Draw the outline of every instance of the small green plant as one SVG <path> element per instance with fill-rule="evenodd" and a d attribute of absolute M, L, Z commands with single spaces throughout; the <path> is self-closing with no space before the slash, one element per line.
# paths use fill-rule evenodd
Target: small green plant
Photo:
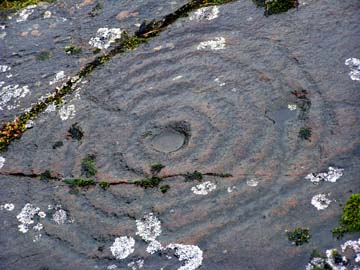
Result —
<path fill-rule="evenodd" d="M 81 163 L 81 174 L 87 177 L 91 177 L 96 175 L 97 171 L 95 161 L 95 156 L 93 155 L 89 155 L 83 159 Z"/>
<path fill-rule="evenodd" d="M 360 231 L 360 193 L 355 193 L 357 194 L 352 194 L 347 201 L 344 208 L 343 213 L 340 220 L 340 225 L 332 230 L 333 235 L 337 238 L 341 238 L 346 232 L 356 232 Z"/>
<path fill-rule="evenodd" d="M 99 186 L 105 190 L 106 189 L 110 187 L 110 183 L 103 181 L 99 183 Z"/>
<path fill-rule="evenodd" d="M 63 142 L 61 141 L 57 141 L 53 144 L 52 148 L 55 149 L 56 149 L 63 146 Z"/>
<path fill-rule="evenodd" d="M 160 173 L 160 172 L 165 166 L 160 163 L 156 163 L 156 164 L 151 165 L 151 173 L 154 175 L 156 175 Z"/>
<path fill-rule="evenodd" d="M 40 53 L 36 55 L 36 60 L 40 61 L 44 61 L 49 59 L 51 57 L 51 53 L 47 51 L 44 51 L 40 52 Z"/>
<path fill-rule="evenodd" d="M 85 187 L 93 185 L 95 185 L 95 181 L 91 179 L 73 178 L 69 178 L 71 179 L 65 179 L 64 182 L 69 185 L 72 186 Z"/>
<path fill-rule="evenodd" d="M 79 141 L 81 140 L 84 134 L 80 126 L 76 123 L 74 123 L 70 128 L 68 131 L 69 134 L 72 139 L 75 139 Z"/>
<path fill-rule="evenodd" d="M 301 245 L 305 243 L 308 243 L 311 236 L 309 232 L 309 228 L 305 228 L 299 227 L 292 231 L 287 231 L 288 240 L 290 241 L 297 246 Z"/>
<path fill-rule="evenodd" d="M 65 47 L 65 52 L 70 55 L 74 55 L 79 54 L 83 51 L 82 50 L 80 47 L 77 47 L 73 45 L 70 45 Z"/>
<path fill-rule="evenodd" d="M 142 187 L 146 189 L 147 188 L 153 188 L 159 186 L 159 185 L 163 180 L 164 179 L 156 176 L 151 176 L 153 177 L 141 179 L 134 182 L 135 185 Z"/>
<path fill-rule="evenodd" d="M 163 193 L 166 193 L 170 188 L 170 186 L 168 185 L 164 185 L 160 187 L 160 191 Z"/>
<path fill-rule="evenodd" d="M 187 172 L 184 176 L 186 182 L 188 181 L 192 181 L 196 180 L 198 181 L 202 181 L 203 177 L 203 174 L 200 172 L 195 170 L 195 171 L 191 173 L 189 172 Z"/>
<path fill-rule="evenodd" d="M 288 11 L 289 9 L 294 8 L 298 6 L 298 1 L 296 0 L 272 0 L 270 1 L 265 1 L 265 15 L 269 15 L 276 14 Z"/>
<path fill-rule="evenodd" d="M 310 127 L 304 127 L 300 128 L 299 132 L 299 136 L 301 139 L 308 140 L 310 141 L 311 135 L 312 132 Z"/>

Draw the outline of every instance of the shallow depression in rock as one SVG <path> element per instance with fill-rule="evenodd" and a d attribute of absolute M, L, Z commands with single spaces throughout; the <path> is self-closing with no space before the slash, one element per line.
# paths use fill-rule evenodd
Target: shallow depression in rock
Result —
<path fill-rule="evenodd" d="M 151 147 L 158 151 L 166 153 L 170 153 L 179 150 L 184 144 L 186 139 L 185 134 L 179 132 L 175 130 L 169 129 L 171 130 L 165 130 L 154 136 L 151 140 Z"/>

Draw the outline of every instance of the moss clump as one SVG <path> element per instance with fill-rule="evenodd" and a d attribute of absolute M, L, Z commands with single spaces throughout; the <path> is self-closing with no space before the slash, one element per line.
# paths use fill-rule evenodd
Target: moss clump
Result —
<path fill-rule="evenodd" d="M 299 131 L 299 135 L 298 135 L 301 139 L 308 140 L 310 141 L 311 135 L 312 132 L 310 127 L 302 127 Z"/>
<path fill-rule="evenodd" d="M 51 3 L 55 1 L 53 0 L 2 0 L 4 1 L 0 1 L 0 11 L 8 10 L 11 11 L 15 11 L 25 7 L 29 5 L 34 5 L 40 2 L 46 2 Z"/>
<path fill-rule="evenodd" d="M 63 146 L 63 142 L 61 141 L 57 141 L 53 144 L 52 148 L 55 149 L 56 149 Z"/>
<path fill-rule="evenodd" d="M 40 179 L 41 180 L 53 179 L 53 177 L 51 176 L 51 172 L 48 170 L 44 171 L 42 174 L 41 172 Z"/>
<path fill-rule="evenodd" d="M 51 53 L 47 51 L 44 51 L 40 52 L 40 53 L 36 55 L 36 60 L 40 61 L 44 61 L 49 59 L 51 57 Z"/>
<path fill-rule="evenodd" d="M 164 185 L 160 187 L 160 191 L 163 193 L 166 193 L 170 188 L 170 186 L 168 185 Z"/>
<path fill-rule="evenodd" d="M 153 175 L 157 175 L 165 166 L 160 163 L 156 163 L 152 165 L 151 166 L 151 172 Z"/>
<path fill-rule="evenodd" d="M 97 48 L 92 51 L 94 53 L 92 54 L 97 54 L 101 52 L 101 49 Z"/>
<path fill-rule="evenodd" d="M 106 189 L 110 187 L 110 183 L 103 181 L 99 183 L 99 186 L 104 189 Z"/>
<path fill-rule="evenodd" d="M 288 11 L 289 9 L 294 8 L 298 6 L 298 1 L 296 0 L 266 0 L 265 3 L 265 13 L 266 17 L 268 15 L 276 14 Z"/>
<path fill-rule="evenodd" d="M 74 178 L 69 178 L 71 179 L 65 179 L 64 182 L 69 185 L 71 186 L 86 187 L 91 185 L 95 185 L 95 181 L 91 179 Z"/>
<path fill-rule="evenodd" d="M 309 228 L 305 228 L 299 227 L 292 231 L 287 231 L 288 240 L 290 241 L 297 246 L 301 245 L 305 243 L 308 243 L 311 236 L 309 232 Z"/>
<path fill-rule="evenodd" d="M 360 193 L 356 193 L 358 194 L 352 194 L 347 201 L 344 208 L 343 213 L 340 220 L 340 226 L 337 227 L 332 230 L 333 235 L 337 238 L 341 238 L 346 232 L 356 232 L 360 231 Z"/>
<path fill-rule="evenodd" d="M 135 49 L 141 45 L 142 44 L 147 42 L 148 40 L 148 38 L 144 38 L 135 36 L 131 37 L 130 37 L 123 42 L 124 47 L 131 50 Z"/>
<path fill-rule="evenodd" d="M 147 188 L 153 188 L 158 186 L 163 180 L 164 179 L 156 176 L 151 176 L 153 177 L 137 180 L 133 183 L 138 186 L 142 187 L 146 189 Z"/>
<path fill-rule="evenodd" d="M 81 174 L 87 177 L 91 177 L 96 175 L 97 171 L 95 161 L 95 156 L 93 155 L 89 155 L 82 160 L 81 165 Z"/>
<path fill-rule="evenodd" d="M 3 151 L 7 149 L 7 147 L 13 139 L 19 139 L 22 135 L 26 128 L 26 121 L 25 123 L 19 119 L 17 119 L 12 122 L 8 122 L 4 123 L 2 128 L 0 131 L 0 151 Z"/>
<path fill-rule="evenodd" d="M 82 50 L 80 47 L 77 47 L 73 45 L 70 45 L 65 47 L 65 52 L 70 55 L 74 55 L 79 54 L 83 51 Z"/>
<path fill-rule="evenodd" d="M 81 140 L 84 134 L 80 126 L 79 127 L 77 123 L 76 123 L 72 125 L 68 131 L 69 134 L 72 139 L 75 139 L 79 141 Z"/>
<path fill-rule="evenodd" d="M 185 181 L 192 181 L 196 180 L 198 181 L 202 181 L 203 177 L 203 174 L 200 172 L 195 170 L 195 171 L 191 173 L 189 172 L 188 172 L 185 174 L 184 175 Z"/>

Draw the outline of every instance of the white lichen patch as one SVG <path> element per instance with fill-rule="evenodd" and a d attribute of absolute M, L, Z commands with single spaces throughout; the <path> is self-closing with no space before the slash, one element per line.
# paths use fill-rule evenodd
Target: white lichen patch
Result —
<path fill-rule="evenodd" d="M 139 260 L 128 263 L 128 267 L 132 270 L 137 270 L 143 268 L 144 262 L 144 260 L 140 259 Z"/>
<path fill-rule="evenodd" d="M 219 80 L 221 79 L 217 78 L 213 80 L 215 81 L 213 82 L 216 82 L 220 87 L 221 85 L 221 87 L 226 85 L 226 83 Z"/>
<path fill-rule="evenodd" d="M 0 157 L 0 169 L 4 166 L 5 162 L 5 158 L 1 156 Z"/>
<path fill-rule="evenodd" d="M 1 73 L 6 72 L 12 69 L 10 68 L 12 67 L 5 65 L 0 65 L 0 71 Z"/>
<path fill-rule="evenodd" d="M 214 7 L 207 7 L 201 8 L 194 12 L 190 15 L 189 20 L 195 20 L 199 21 L 206 20 L 212 20 L 218 17 L 219 15 L 219 8 L 216 6 L 212 6 Z"/>
<path fill-rule="evenodd" d="M 206 181 L 191 188 L 191 190 L 194 194 L 201 195 L 206 195 L 210 192 L 216 189 L 217 185 L 209 181 Z"/>
<path fill-rule="evenodd" d="M 217 37 L 213 40 L 212 40 L 201 42 L 200 43 L 197 47 L 197 50 L 220 50 L 225 49 L 226 42 L 224 37 Z"/>
<path fill-rule="evenodd" d="M 230 186 L 232 187 L 228 187 L 227 190 L 228 193 L 231 193 L 237 189 L 236 186 Z"/>
<path fill-rule="evenodd" d="M 64 121 L 68 119 L 72 119 L 74 118 L 76 113 L 75 106 L 76 105 L 64 105 L 66 106 L 61 107 L 59 111 L 59 115 L 61 119 L 62 120 Z"/>
<path fill-rule="evenodd" d="M 66 222 L 67 218 L 67 212 L 65 210 L 61 209 L 60 209 L 56 211 L 55 212 L 52 217 L 52 220 L 56 223 L 60 225 L 60 224 L 64 224 Z"/>
<path fill-rule="evenodd" d="M 22 209 L 20 213 L 17 216 L 17 218 L 20 224 L 18 226 L 20 232 L 25 233 L 29 230 L 29 225 L 33 224 L 34 222 L 33 218 L 40 210 L 40 208 L 33 205 L 29 203 L 27 203 Z"/>
<path fill-rule="evenodd" d="M 64 80 L 66 77 L 65 78 L 65 73 L 64 71 L 60 71 L 56 73 L 55 77 L 51 82 L 50 80 L 49 85 L 52 85 L 59 82 Z"/>
<path fill-rule="evenodd" d="M 4 205 L 0 205 L 0 210 L 13 211 L 15 207 L 14 204 L 10 203 L 5 203 Z"/>
<path fill-rule="evenodd" d="M 108 270 L 112 270 L 117 269 L 117 265 L 113 264 L 108 266 L 107 267 Z"/>
<path fill-rule="evenodd" d="M 122 259 L 124 259 L 134 252 L 134 250 L 135 240 L 131 237 L 125 236 L 120 237 L 116 238 L 114 242 L 110 248 L 110 250 L 115 258 L 119 260 Z"/>
<path fill-rule="evenodd" d="M 256 187 L 258 185 L 258 181 L 254 178 L 248 180 L 247 179 L 246 184 L 251 187 Z"/>
<path fill-rule="evenodd" d="M 347 270 L 346 264 L 347 266 L 348 262 L 348 261 L 346 257 L 344 256 L 341 257 L 341 261 L 338 255 L 335 260 L 335 254 L 339 254 L 338 250 L 336 249 L 328 249 L 330 250 L 326 250 L 326 263 L 327 263 L 331 266 L 333 270 Z"/>
<path fill-rule="evenodd" d="M 45 11 L 44 14 L 43 18 L 46 19 L 51 18 L 52 14 L 51 11 L 47 10 L 49 11 Z"/>
<path fill-rule="evenodd" d="M 28 6 L 17 13 L 18 17 L 16 20 L 18 22 L 23 22 L 27 20 L 29 16 L 33 13 L 35 8 L 36 8 L 36 5 L 30 5 Z"/>
<path fill-rule="evenodd" d="M 180 261 L 184 261 L 184 265 L 183 265 L 177 269 L 179 270 L 193 270 L 201 266 L 203 259 L 203 251 L 197 246 L 192 245 L 174 244 L 170 244 L 166 247 L 169 249 L 175 250 L 175 255 L 178 257 Z"/>
<path fill-rule="evenodd" d="M 349 66 L 350 70 L 351 71 L 347 74 L 350 76 L 351 80 L 358 81 L 360 81 L 360 59 L 354 58 L 353 58 L 346 59 L 345 64 L 345 65 Z"/>
<path fill-rule="evenodd" d="M 325 260 L 322 258 L 318 257 L 314 257 L 307 265 L 305 269 L 306 270 L 311 270 L 322 269 L 326 269 L 324 268 L 325 266 Z"/>
<path fill-rule="evenodd" d="M 33 239 L 33 242 L 37 242 L 41 239 L 42 235 L 43 234 L 37 234 L 39 235 L 35 235 Z"/>
<path fill-rule="evenodd" d="M 153 241 L 151 241 L 147 247 L 146 250 L 148 253 L 153 254 L 159 251 L 163 250 L 163 248 L 160 242 L 155 240 Z"/>
<path fill-rule="evenodd" d="M 33 230 L 37 231 L 41 231 L 43 229 L 43 225 L 41 223 L 37 223 L 33 228 Z"/>
<path fill-rule="evenodd" d="M 145 215 L 142 219 L 136 221 L 137 230 L 136 235 L 139 235 L 144 241 L 149 242 L 154 241 L 161 233 L 161 223 L 159 219 L 152 213 L 150 213 Z"/>
<path fill-rule="evenodd" d="M 33 128 L 35 124 L 36 123 L 32 120 L 28 120 L 26 123 L 25 128 L 28 129 Z"/>
<path fill-rule="evenodd" d="M 45 218 L 46 217 L 46 213 L 42 211 L 41 210 L 38 214 L 39 217 L 41 218 Z"/>
<path fill-rule="evenodd" d="M 4 110 L 3 106 L 7 105 L 11 100 L 15 99 L 15 102 L 17 102 L 17 104 L 10 106 L 9 104 L 7 107 L 9 110 L 17 107 L 19 102 L 19 99 L 25 97 L 30 91 L 28 86 L 26 85 L 21 87 L 18 85 L 7 85 L 9 86 L 4 86 L 0 91 L 0 98 L 1 96 L 0 103 L 0 110 Z"/>
<path fill-rule="evenodd" d="M 175 81 L 180 79 L 184 77 L 181 75 L 175 77 L 171 80 Z"/>
<path fill-rule="evenodd" d="M 316 208 L 319 210 L 323 210 L 327 208 L 330 204 L 332 201 L 329 199 L 328 199 L 326 194 L 318 194 L 314 196 L 313 196 L 311 200 L 311 204 Z"/>
<path fill-rule="evenodd" d="M 355 240 L 350 240 L 345 242 L 341 247 L 342 252 L 344 252 L 348 249 L 352 249 L 352 250 L 355 254 L 355 261 L 356 263 L 360 263 L 360 237 L 357 241 Z"/>
<path fill-rule="evenodd" d="M 50 113 L 51 112 L 56 111 L 56 105 L 54 103 L 50 103 L 52 104 L 49 104 L 45 111 L 46 113 Z"/>
<path fill-rule="evenodd" d="M 312 173 L 305 176 L 305 179 L 309 180 L 313 183 L 316 184 L 320 182 L 321 181 L 325 181 L 335 183 L 343 174 L 344 169 L 329 167 L 328 170 L 328 172 L 318 173 L 319 174 Z"/>
<path fill-rule="evenodd" d="M 288 109 L 291 111 L 293 111 L 297 109 L 297 105 L 295 104 L 288 104 Z"/>
<path fill-rule="evenodd" d="M 312 258 L 310 262 L 306 266 L 306 270 L 328 269 L 337 270 L 349 270 L 347 269 L 360 270 L 360 239 L 356 240 L 350 240 L 341 245 L 341 250 L 336 249 L 332 249 L 326 250 L 326 257 L 318 257 Z M 350 265 L 353 268 L 349 268 Z"/>
<path fill-rule="evenodd" d="M 121 38 L 122 30 L 119 28 L 99 28 L 97 31 L 96 36 L 90 39 L 89 43 L 90 45 L 99 49 L 106 49 L 110 47 L 111 43 L 114 43 L 116 40 Z"/>

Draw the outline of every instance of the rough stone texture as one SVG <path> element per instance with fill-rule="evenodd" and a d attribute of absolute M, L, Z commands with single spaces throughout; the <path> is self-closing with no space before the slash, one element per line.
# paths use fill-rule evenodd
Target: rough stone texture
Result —
<path fill-rule="evenodd" d="M 360 56 L 359 1 L 312 0 L 289 12 L 268 17 L 249 0 L 219 6 L 219 18 L 201 21 L 181 18 L 157 37 L 135 50 L 115 57 L 87 77 L 77 93 L 66 99 L 64 106 L 74 105 L 75 114 L 64 122 L 57 111 L 41 114 L 35 121 L 34 127 L 26 131 L 20 140 L 14 141 L 2 155 L 5 159 L 0 178 L 0 204 L 14 203 L 14 211 L 0 211 L 0 269 L 103 269 L 115 263 L 119 269 L 128 269 L 129 263 L 140 258 L 145 260 L 143 269 L 176 269 L 182 265 L 175 257 L 169 260 L 163 256 L 147 254 L 145 243 L 136 234 L 136 221 L 151 211 L 161 220 L 162 234 L 158 239 L 164 246 L 170 243 L 197 245 L 204 253 L 203 265 L 198 269 L 272 269 L 276 270 L 305 269 L 312 249 L 324 250 L 340 246 L 346 239 L 359 239 L 359 233 L 348 234 L 342 241 L 333 239 L 330 230 L 337 225 L 341 212 L 341 203 L 353 192 L 359 192 L 359 117 L 360 83 L 349 78 L 345 59 Z M 70 77 L 94 57 L 88 41 L 100 27 L 116 27 L 133 32 L 144 19 L 158 18 L 175 10 L 187 1 L 101 1 L 103 7 L 94 18 L 89 15 L 97 1 L 78 1 L 58 1 L 53 5 L 37 7 L 27 21 L 16 23 L 16 17 L 2 21 L 6 35 L 0 41 L 0 64 L 10 66 L 11 70 L 0 74 L 0 80 L 8 84 L 28 85 L 31 92 L 16 109 L 0 111 L 1 122 L 11 120 L 43 95 L 54 90 L 48 83 L 62 70 Z M 39 174 L 47 170 L 61 177 L 78 177 L 81 173 L 81 159 L 90 154 L 95 155 L 98 172 L 96 181 L 130 180 L 143 177 L 150 170 L 149 165 L 158 162 L 167 165 L 160 175 L 193 171 L 232 173 L 232 178 L 205 177 L 216 184 L 218 188 L 204 197 L 191 193 L 192 183 L 176 178 L 166 180 L 172 188 L 164 195 L 157 189 L 148 189 L 127 185 L 112 186 L 105 191 L 97 187 L 90 187 L 77 194 L 69 194 L 69 187 L 63 183 L 9 175 L 14 174 Z M 26 234 L 19 232 L 16 216 L 27 202 L 48 213 L 42 224 L 41 238 L 34 242 L 37 233 L 31 230 Z M 186 134 L 185 142 L 178 150 L 171 152 L 156 151 L 149 142 L 154 131 L 173 130 Z M 136 241 L 134 253 L 124 260 L 116 261 L 109 250 L 114 238 L 131 235 Z M 337 182 L 314 185 L 304 178 L 307 174 L 325 171 L 330 166 L 344 168 L 344 175 Z M 309 227 L 312 235 L 310 243 L 299 247 L 291 246 L 284 231 L 298 226 Z M 331 205 L 320 213 L 311 204 L 312 197 L 320 193 L 330 193 Z M 47 207 L 59 203 L 67 213 L 68 222 L 55 224 Z M 199 43 L 221 37 L 225 39 L 225 48 L 218 50 L 197 50 Z M 306 90 L 311 103 L 310 111 L 300 112 L 300 101 L 290 92 Z M 80 141 L 69 138 L 68 129 L 76 122 L 85 134 Z M 63 48 L 71 44 L 82 47 L 82 55 L 67 56 Z M 297 135 L 302 126 L 312 127 L 311 141 L 302 140 Z M 51 51 L 50 59 L 41 61 L 35 59 L 40 51 Z M 255 178 L 259 182 L 256 187 L 247 186 L 246 181 Z M 52 17 L 44 20 L 43 15 L 46 10 L 52 11 Z M 297 111 L 287 110 L 289 104 L 298 104 Z M 56 141 L 63 141 L 64 146 L 52 149 Z M 234 192 L 227 192 L 227 187 L 234 187 Z"/>

